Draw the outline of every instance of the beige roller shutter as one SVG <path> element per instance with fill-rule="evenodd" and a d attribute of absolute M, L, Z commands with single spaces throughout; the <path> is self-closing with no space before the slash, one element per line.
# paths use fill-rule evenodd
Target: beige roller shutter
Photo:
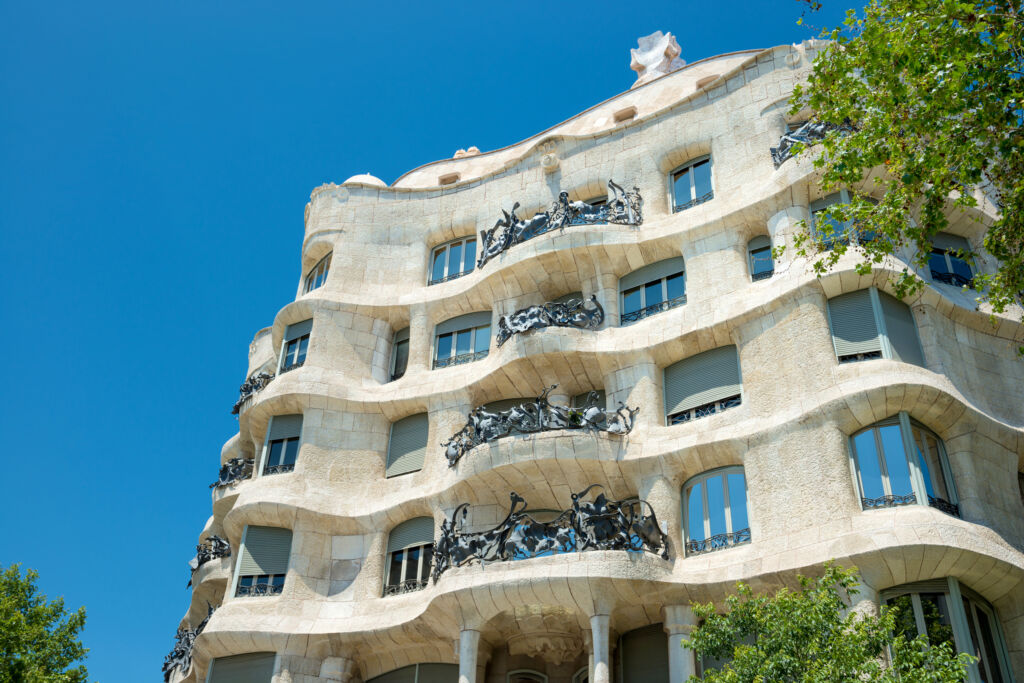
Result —
<path fill-rule="evenodd" d="M 246 531 L 239 567 L 239 576 L 251 576 L 285 574 L 288 567 L 292 534 L 290 529 L 271 527 L 249 526 Z"/>
<path fill-rule="evenodd" d="M 741 390 L 741 383 L 737 350 L 734 344 L 711 350 L 683 360 L 667 367 L 664 372 L 664 388 L 666 416 L 685 410 L 740 394 Z"/>
<path fill-rule="evenodd" d="M 211 668 L 209 683 L 271 683 L 274 671 L 275 659 L 275 653 L 252 653 L 214 659 Z"/>
<path fill-rule="evenodd" d="M 829 317 L 836 355 L 840 358 L 851 355 L 881 351 L 881 344 L 871 300 L 870 290 L 866 289 L 834 297 L 828 301 Z"/>
<path fill-rule="evenodd" d="M 285 330 L 284 339 L 287 342 L 298 338 L 310 333 L 312 328 L 313 320 L 312 318 L 287 326 Z"/>
<path fill-rule="evenodd" d="M 645 266 L 626 275 L 619 280 L 619 291 L 621 292 L 642 284 L 680 273 L 684 272 L 684 260 L 681 256 L 667 259 Z"/>
<path fill-rule="evenodd" d="M 887 335 L 894 359 L 924 367 L 924 361 L 916 327 L 911 310 L 904 303 L 885 293 L 879 291 L 879 296 Z"/>
<path fill-rule="evenodd" d="M 492 316 L 491 311 L 479 311 L 452 318 L 438 324 L 435 328 L 435 337 L 446 333 L 478 327 L 484 325 L 490 325 Z"/>
<path fill-rule="evenodd" d="M 292 414 L 288 415 L 276 415 L 271 418 L 268 439 L 274 440 L 300 437 L 303 417 L 302 414 Z"/>
<path fill-rule="evenodd" d="M 407 548 L 433 543 L 434 527 L 434 520 L 430 517 L 421 517 L 408 520 L 396 526 L 389 535 L 387 551 L 389 553 Z"/>
<path fill-rule="evenodd" d="M 428 439 L 429 424 L 427 413 L 421 413 L 401 419 L 392 424 L 387 457 L 386 472 L 386 477 L 391 477 L 422 470 Z"/>

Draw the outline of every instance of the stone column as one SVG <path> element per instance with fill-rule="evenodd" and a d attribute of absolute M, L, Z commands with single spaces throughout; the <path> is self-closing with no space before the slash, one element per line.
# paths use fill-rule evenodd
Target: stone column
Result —
<path fill-rule="evenodd" d="M 358 678 L 357 673 L 357 667 L 354 661 L 345 657 L 328 657 L 323 660 L 321 665 L 319 677 L 325 681 L 344 683 L 352 683 Z"/>
<path fill-rule="evenodd" d="M 605 375 L 604 382 L 609 406 L 617 406 L 619 400 L 631 408 L 639 407 L 640 411 L 636 416 L 636 426 L 664 426 L 663 394 L 661 373 L 650 352 L 636 352 L 622 355 L 618 362 L 618 368 Z"/>
<path fill-rule="evenodd" d="M 409 355 L 407 369 L 407 374 L 430 370 L 429 360 L 432 342 L 426 307 L 424 304 L 413 304 L 410 309 L 410 324 Z"/>
<path fill-rule="evenodd" d="M 459 647 L 459 676 L 458 683 L 476 683 L 478 650 L 480 638 L 480 632 L 472 629 L 465 629 L 460 632 Z"/>
<path fill-rule="evenodd" d="M 639 497 L 649 503 L 654 511 L 661 529 L 665 537 L 670 558 L 683 556 L 682 550 L 683 534 L 682 530 L 681 493 L 679 486 L 674 484 L 666 477 L 660 474 L 646 477 L 642 480 L 638 489 Z"/>
<path fill-rule="evenodd" d="M 696 675 L 696 660 L 694 651 L 683 647 L 682 642 L 688 639 L 690 634 L 697 627 L 697 620 L 690 607 L 686 605 L 670 605 L 663 608 L 664 616 L 663 625 L 668 635 L 669 673 L 671 683 L 685 683 L 692 675 Z"/>
<path fill-rule="evenodd" d="M 767 225 L 773 249 L 782 246 L 786 247 L 782 255 L 775 265 L 776 273 L 783 270 L 797 258 L 795 253 L 794 238 L 799 230 L 798 223 L 804 219 L 810 227 L 810 214 L 806 205 L 802 206 L 791 206 L 776 213 L 769 218 Z"/>
<path fill-rule="evenodd" d="M 605 319 L 600 329 L 619 326 L 619 303 L 618 278 L 612 273 L 601 273 L 600 264 L 595 263 L 597 274 L 581 282 L 581 291 L 586 300 L 592 295 L 596 295 L 598 303 L 603 307 Z"/>
<path fill-rule="evenodd" d="M 611 683 L 610 636 L 610 615 L 599 614 L 591 617 L 590 621 L 592 637 L 592 676 L 588 683 Z"/>

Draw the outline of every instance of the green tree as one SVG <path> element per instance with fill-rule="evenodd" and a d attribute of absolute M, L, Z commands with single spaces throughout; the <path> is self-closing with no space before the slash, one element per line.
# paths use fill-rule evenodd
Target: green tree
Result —
<path fill-rule="evenodd" d="M 85 666 L 74 664 L 85 657 L 88 650 L 80 644 L 79 635 L 84 625 L 86 616 L 84 607 L 70 614 L 65 610 L 62 597 L 48 603 L 46 596 L 37 592 L 38 573 L 28 568 L 22 577 L 19 563 L 5 569 L 0 565 L 0 683 L 83 683 L 88 679 Z"/>
<path fill-rule="evenodd" d="M 817 120 L 837 125 L 852 124 L 853 131 L 832 131 L 823 142 L 823 152 L 814 158 L 826 191 L 869 180 L 866 190 L 881 200 L 875 204 L 859 198 L 831 209 L 831 218 L 840 223 L 851 221 L 863 235 L 872 230 L 878 237 L 866 244 L 857 270 L 864 274 L 904 247 L 916 253 L 912 261 L 922 269 L 927 266 L 931 237 L 952 223 L 980 222 L 984 229 L 983 247 L 999 261 L 998 272 L 975 278 L 978 302 L 990 304 L 992 312 L 1002 313 L 1024 294 L 1024 24 L 1020 0 L 873 0 L 860 12 L 849 10 L 843 26 L 821 33 L 832 42 L 816 56 L 807 85 L 796 87 L 790 102 L 792 114 L 809 107 Z M 848 248 L 841 244 L 826 252 L 805 229 L 796 244 L 798 253 L 811 257 L 819 275 L 831 269 Z M 903 269 L 891 281 L 900 297 L 915 293 L 924 283 L 909 269 Z M 821 3 L 803 0 L 813 13 Z"/>
<path fill-rule="evenodd" d="M 738 583 L 737 594 L 726 598 L 725 613 L 718 613 L 713 604 L 694 604 L 694 612 L 703 622 L 683 645 L 699 655 L 728 661 L 719 669 L 706 672 L 702 680 L 706 683 L 761 683 L 767 681 L 789 681 L 805 683 L 833 683 L 837 681 L 854 681 L 888 683 L 962 683 L 967 668 L 974 658 L 966 654 L 955 654 L 949 640 L 929 643 L 924 636 L 909 637 L 898 625 L 899 609 L 882 608 L 879 617 L 850 611 L 847 596 L 857 595 L 856 569 L 847 570 L 828 562 L 822 577 L 815 579 L 799 576 L 800 590 L 781 589 L 774 596 L 756 595 L 746 583 Z"/>

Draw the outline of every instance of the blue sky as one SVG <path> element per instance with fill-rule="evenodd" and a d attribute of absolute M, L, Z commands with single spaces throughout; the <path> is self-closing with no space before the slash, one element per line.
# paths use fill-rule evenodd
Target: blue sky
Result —
<path fill-rule="evenodd" d="M 795 23 L 803 7 L 796 0 L 713 2 L 464 3 L 219 2 L 0 2 L 0 310 L 5 367 L 0 418 L 5 449 L 0 479 L 0 564 L 22 563 L 39 571 L 43 591 L 89 611 L 85 635 L 91 677 L 104 683 L 154 681 L 189 599 L 187 561 L 211 507 L 208 485 L 216 476 L 220 447 L 238 428 L 229 411 L 245 373 L 248 342 L 296 292 L 305 205 L 313 187 L 368 171 L 391 183 L 402 172 L 476 144 L 484 152 L 521 140 L 630 87 L 629 52 L 637 37 L 661 29 L 676 33 L 687 62 L 735 50 L 796 42 L 812 34 Z M 821 24 L 837 24 L 844 7 L 828 1 Z"/>

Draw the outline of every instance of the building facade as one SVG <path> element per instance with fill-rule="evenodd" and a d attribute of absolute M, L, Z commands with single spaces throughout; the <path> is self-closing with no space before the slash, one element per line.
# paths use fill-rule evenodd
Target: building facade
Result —
<path fill-rule="evenodd" d="M 791 585 L 829 560 L 858 567 L 865 583 L 856 610 L 899 603 L 919 629 L 980 657 L 969 680 L 1010 682 L 1024 672 L 1024 366 L 1014 353 L 1022 334 L 1018 309 L 991 322 L 969 287 L 973 275 L 995 269 L 980 244 L 984 226 L 962 216 L 937 238 L 924 290 L 911 301 L 894 297 L 887 277 L 907 265 L 900 258 L 859 276 L 853 248 L 833 271 L 819 278 L 791 245 L 804 220 L 822 237 L 820 247 L 872 237 L 829 222 L 819 210 L 854 193 L 871 196 L 872 182 L 824 196 L 811 160 L 788 157 L 793 140 L 813 140 L 816 125 L 786 111 L 793 85 L 807 76 L 816 43 L 732 53 L 683 66 L 671 39 L 651 42 L 662 66 L 635 55 L 637 86 L 519 144 L 488 153 L 470 150 L 410 171 L 389 186 L 368 174 L 316 188 L 307 206 L 297 295 L 251 343 L 247 381 L 235 407 L 240 431 L 223 446 L 212 508 L 193 567 L 191 603 L 164 671 L 167 681 L 556 683 L 682 681 L 708 667 L 680 645 L 696 624 L 689 604 L 722 600 L 741 579 L 764 591 Z M 964 245 L 981 254 L 973 262 L 956 256 Z M 982 196 L 981 219 L 996 209 Z"/>

